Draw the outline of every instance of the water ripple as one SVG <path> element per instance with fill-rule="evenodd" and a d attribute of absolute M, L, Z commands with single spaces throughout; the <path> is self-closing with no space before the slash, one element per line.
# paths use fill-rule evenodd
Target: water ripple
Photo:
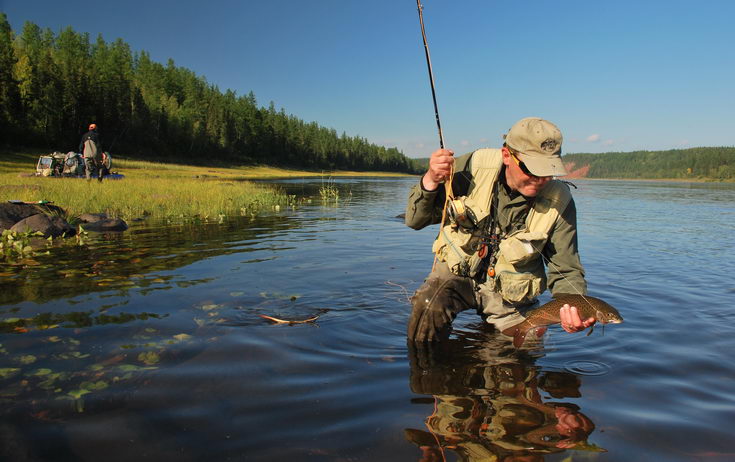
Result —
<path fill-rule="evenodd" d="M 600 376 L 608 374 L 611 370 L 610 366 L 604 363 L 588 360 L 575 360 L 564 363 L 564 369 L 575 374 L 589 376 Z"/>

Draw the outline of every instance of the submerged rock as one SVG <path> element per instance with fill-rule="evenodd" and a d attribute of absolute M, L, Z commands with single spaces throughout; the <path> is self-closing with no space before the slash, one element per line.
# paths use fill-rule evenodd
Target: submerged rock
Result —
<path fill-rule="evenodd" d="M 111 232 L 113 231 L 118 232 L 127 230 L 128 226 L 124 220 L 117 218 L 110 218 L 104 213 L 89 213 L 78 216 L 83 225 L 84 230 L 96 232 Z"/>

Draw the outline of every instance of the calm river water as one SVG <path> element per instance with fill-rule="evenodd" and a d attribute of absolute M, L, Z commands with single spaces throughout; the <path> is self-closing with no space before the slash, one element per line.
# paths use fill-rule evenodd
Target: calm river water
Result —
<path fill-rule="evenodd" d="M 429 351 L 408 349 L 404 337 L 411 295 L 432 266 L 431 244 L 437 227 L 413 232 L 396 216 L 403 212 L 407 191 L 417 179 L 338 179 L 339 206 L 318 199 L 319 179 L 282 183 L 295 194 L 314 197 L 313 203 L 255 219 L 241 218 L 196 225 L 136 223 L 124 234 L 90 236 L 83 245 L 55 248 L 24 267 L 0 266 L 0 457 L 4 460 L 129 461 L 133 460 L 364 461 L 519 460 L 528 461 L 735 461 L 735 336 L 730 332 L 735 321 L 735 185 L 606 181 L 578 181 L 574 194 L 579 213 L 580 246 L 591 293 L 619 308 L 626 322 L 585 334 L 568 335 L 554 325 L 537 348 L 517 350 L 482 325 L 475 313 L 461 313 L 450 341 Z M 273 325 L 260 314 L 295 320 L 319 316 L 314 323 Z"/>

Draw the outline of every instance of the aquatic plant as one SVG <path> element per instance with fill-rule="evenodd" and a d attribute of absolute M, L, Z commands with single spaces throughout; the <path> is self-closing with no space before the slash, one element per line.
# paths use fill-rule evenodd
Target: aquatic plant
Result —
<path fill-rule="evenodd" d="M 325 201 L 330 201 L 339 202 L 339 190 L 335 184 L 333 179 L 330 176 L 325 183 L 324 178 L 322 178 L 322 183 L 319 189 L 320 197 Z"/>
<path fill-rule="evenodd" d="M 26 232 L 18 232 L 5 229 L 0 237 L 0 255 L 4 261 L 9 262 L 16 261 L 31 257 L 39 251 L 31 245 L 31 239 L 36 238 L 43 237 L 43 233 L 30 231 Z"/>

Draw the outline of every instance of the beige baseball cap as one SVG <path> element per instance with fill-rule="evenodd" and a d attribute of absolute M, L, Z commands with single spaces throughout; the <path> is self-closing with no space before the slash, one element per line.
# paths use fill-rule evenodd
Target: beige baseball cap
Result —
<path fill-rule="evenodd" d="M 568 173 L 561 160 L 561 149 L 563 138 L 559 128 L 554 124 L 546 120 L 536 117 L 529 117 L 520 120 L 512 126 L 505 138 L 506 145 L 517 152 L 520 159 L 534 175 L 542 177 L 551 176 L 563 176 Z"/>

